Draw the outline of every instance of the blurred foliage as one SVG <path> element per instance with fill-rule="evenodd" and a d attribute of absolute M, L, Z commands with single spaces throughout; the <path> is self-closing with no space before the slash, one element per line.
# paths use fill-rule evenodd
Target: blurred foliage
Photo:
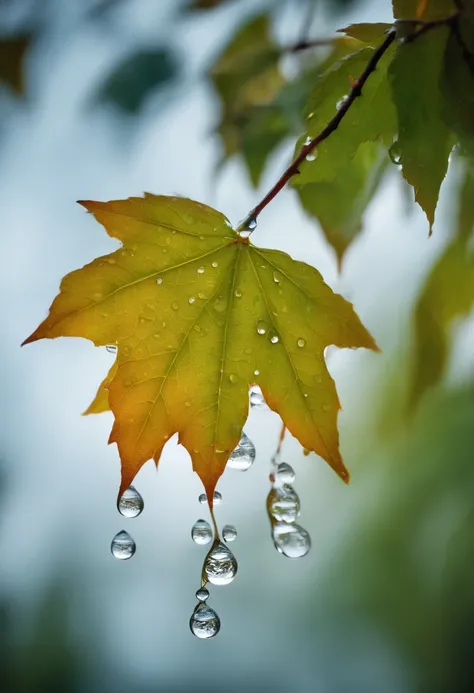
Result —
<path fill-rule="evenodd" d="M 0 83 L 7 84 L 16 94 L 23 94 L 25 87 L 25 79 L 24 60 L 31 42 L 31 36 L 27 35 L 20 35 L 11 37 L 4 37 L 0 39 Z"/>

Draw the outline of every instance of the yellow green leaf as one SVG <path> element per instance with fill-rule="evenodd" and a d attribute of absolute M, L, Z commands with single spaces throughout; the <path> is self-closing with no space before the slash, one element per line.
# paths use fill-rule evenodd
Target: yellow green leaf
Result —
<path fill-rule="evenodd" d="M 123 247 L 66 276 L 46 318 L 25 343 L 62 336 L 85 336 L 97 345 L 118 344 L 117 371 L 108 384 L 109 404 L 115 419 L 109 442 L 117 442 L 122 463 L 122 490 L 128 486 L 141 466 L 152 457 L 158 462 L 164 444 L 175 432 L 191 456 L 194 468 L 202 480 L 210 497 L 240 436 L 249 411 L 248 388 L 255 382 L 261 387 L 268 404 L 305 448 L 319 453 L 346 482 L 349 476 L 339 453 L 337 423 L 339 400 L 323 356 L 326 346 L 377 348 L 373 339 L 360 322 L 350 303 L 332 292 L 315 269 L 279 251 L 260 249 L 237 234 L 223 214 L 202 204 L 182 198 L 147 195 L 141 198 L 103 203 L 82 203 Z"/>
<path fill-rule="evenodd" d="M 474 154 L 474 75 L 463 53 L 462 49 L 456 36 L 451 33 L 447 42 L 441 75 L 440 84 L 443 99 L 442 106 L 442 111 L 445 121 L 450 127 L 459 139 L 462 145 L 469 154 Z"/>
<path fill-rule="evenodd" d="M 450 15 L 457 9 L 454 0 L 392 0 L 393 10 L 393 14 L 396 19 L 422 19 L 426 21 L 441 19 Z"/>
<path fill-rule="evenodd" d="M 443 375 L 449 354 L 452 328 L 456 320 L 466 316 L 474 306 L 474 255 L 472 251 L 472 242 L 474 227 L 474 175 L 472 171 L 467 171 L 462 185 L 457 232 L 456 236 L 436 263 L 429 276 L 419 299 L 415 314 L 414 333 L 414 372 L 411 396 L 412 403 L 416 403 L 427 390 L 438 382 Z"/>
<path fill-rule="evenodd" d="M 353 24 L 338 30 L 339 33 L 343 33 L 347 36 L 351 37 L 365 43 L 375 46 L 379 45 L 384 39 L 387 32 L 391 29 L 392 25 L 387 23 L 360 23 L 358 24 Z"/>
<path fill-rule="evenodd" d="M 416 200 L 425 212 L 430 225 L 430 232 L 433 225 L 440 187 L 447 171 L 449 155 L 453 145 L 452 135 L 442 116 L 442 103 L 439 85 L 441 69 L 446 42 L 449 33 L 447 27 L 441 27 L 420 37 L 416 41 L 400 44 L 389 70 L 390 79 L 398 115 L 399 129 L 397 148 L 403 175 L 407 181 L 414 189 Z"/>
<path fill-rule="evenodd" d="M 116 360 L 97 390 L 96 396 L 84 413 L 84 415 L 97 414 L 110 410 L 108 386 L 115 376 L 118 369 L 118 364 Z"/>

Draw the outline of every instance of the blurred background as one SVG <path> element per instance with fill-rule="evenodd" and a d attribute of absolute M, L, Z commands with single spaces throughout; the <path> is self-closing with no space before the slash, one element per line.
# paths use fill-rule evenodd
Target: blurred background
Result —
<path fill-rule="evenodd" d="M 253 239 L 259 245 L 279 248 L 316 266 L 330 285 L 350 300 L 382 349 L 382 354 L 328 350 L 327 359 L 342 401 L 340 425 L 342 451 L 353 480 L 347 488 L 317 456 L 305 457 L 297 442 L 286 436 L 282 458 L 295 468 L 302 523 L 312 535 L 312 551 L 302 560 L 290 561 L 274 551 L 265 510 L 270 459 L 278 442 L 280 422 L 270 410 L 253 408 L 245 430 L 257 448 L 256 462 L 245 474 L 229 469 L 218 484 L 224 500 L 217 510 L 218 524 L 235 523 L 239 535 L 232 547 L 239 562 L 239 575 L 228 588 L 213 588 L 210 602 L 223 623 L 219 637 L 203 642 L 192 636 L 188 627 L 206 549 L 191 542 L 190 526 L 208 511 L 196 500 L 202 489 L 186 452 L 170 440 L 157 472 L 149 462 L 134 482 L 146 501 L 143 514 L 132 520 L 119 516 L 115 503 L 120 474 L 116 448 L 106 446 L 112 415 L 80 417 L 115 357 L 84 340 L 60 339 L 20 348 L 20 344 L 43 318 L 63 275 L 116 246 L 75 201 L 79 199 L 109 200 L 149 192 L 187 196 L 218 208 L 237 224 L 287 166 L 295 139 L 285 139 L 272 153 L 255 191 L 239 156 L 221 166 L 222 145 L 215 131 L 220 105 L 206 73 L 243 20 L 263 9 L 271 10 L 275 34 L 283 44 L 329 34 L 354 21 L 391 21 L 389 0 L 272 0 L 191 0 L 2 0 L 0 7 L 0 204 L 2 213 L 1 291 L 2 325 L 0 460 L 0 686 L 2 693 L 208 692 L 429 693 L 474 691 L 474 392 L 473 319 L 457 324 L 446 378 L 425 396 L 416 410 L 407 413 L 406 396 L 411 374 L 413 311 L 424 280 L 446 243 L 452 207 L 449 178 L 444 185 L 435 233 L 429 240 L 422 212 L 407 213 L 406 192 L 395 175 L 387 177 L 366 213 L 364 231 L 350 247 L 339 273 L 336 255 L 317 226 L 303 212 L 292 189 L 281 193 L 262 215 Z M 111 538 L 122 528 L 132 533 L 138 547 L 131 561 L 115 561 L 110 552 Z"/>

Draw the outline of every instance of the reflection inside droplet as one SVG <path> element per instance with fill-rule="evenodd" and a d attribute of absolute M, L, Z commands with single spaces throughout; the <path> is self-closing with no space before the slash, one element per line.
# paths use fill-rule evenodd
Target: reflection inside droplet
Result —
<path fill-rule="evenodd" d="M 207 639 L 216 636 L 220 629 L 220 619 L 216 612 L 205 603 L 201 601 L 196 607 L 190 619 L 190 628 L 192 633 L 197 637 L 203 639 Z"/>
<path fill-rule="evenodd" d="M 255 448 L 252 442 L 243 431 L 240 442 L 231 454 L 227 463 L 227 467 L 241 471 L 245 471 L 250 468 L 254 461 L 256 456 Z"/>

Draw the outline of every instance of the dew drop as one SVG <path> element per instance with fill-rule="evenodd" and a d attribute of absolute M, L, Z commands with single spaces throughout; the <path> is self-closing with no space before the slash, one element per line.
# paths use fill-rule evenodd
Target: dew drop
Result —
<path fill-rule="evenodd" d="M 311 539 L 309 533 L 302 527 L 296 524 L 289 524 L 285 522 L 279 522 L 272 527 L 272 536 L 276 549 L 285 556 L 292 559 L 300 558 L 306 555 L 309 551 L 311 547 Z"/>
<path fill-rule="evenodd" d="M 270 342 L 273 344 L 275 344 L 279 342 L 279 337 L 277 333 L 273 330 L 270 330 L 269 335 Z"/>
<path fill-rule="evenodd" d="M 306 345 L 306 341 L 302 338 L 298 338 L 297 341 L 297 343 L 298 347 L 302 348 Z"/>
<path fill-rule="evenodd" d="M 311 152 L 306 155 L 306 160 L 309 162 L 315 161 L 317 157 L 316 153 L 315 152 Z"/>
<path fill-rule="evenodd" d="M 144 502 L 140 493 L 136 490 L 134 486 L 131 486 L 124 491 L 118 502 L 117 508 L 121 515 L 128 518 L 134 518 L 142 513 L 144 506 Z"/>
<path fill-rule="evenodd" d="M 204 587 L 202 587 L 196 591 L 195 595 L 197 599 L 201 602 L 205 602 L 209 597 L 210 595 L 209 591 Z"/>
<path fill-rule="evenodd" d="M 217 268 L 218 267 L 218 263 L 217 261 L 213 261 L 211 264 L 213 268 Z"/>
<path fill-rule="evenodd" d="M 280 487 L 272 488 L 269 493 L 267 499 L 267 506 L 269 514 L 274 522 L 294 523 L 299 515 L 300 509 L 300 501 L 298 495 L 290 484 L 285 484 Z"/>
<path fill-rule="evenodd" d="M 214 505 L 217 505 L 221 503 L 222 499 L 222 495 L 217 491 L 215 491 L 214 494 L 214 500 L 213 498 Z M 201 493 L 203 494 L 200 494 L 198 499 L 201 504 L 206 504 L 207 502 L 207 496 L 205 493 Z"/>
<path fill-rule="evenodd" d="M 273 275 L 273 279 L 274 283 L 279 284 L 280 282 L 280 280 L 277 274 L 274 271 Z"/>
<path fill-rule="evenodd" d="M 202 519 L 198 519 L 193 526 L 191 531 L 191 535 L 192 539 L 196 544 L 200 545 L 204 545 L 209 543 L 212 539 L 212 530 L 210 524 L 206 521 Z"/>
<path fill-rule="evenodd" d="M 111 553 L 116 559 L 123 560 L 130 559 L 135 553 L 136 549 L 136 545 L 133 539 L 126 531 L 122 530 L 114 536 L 111 545 Z"/>
<path fill-rule="evenodd" d="M 222 536 L 225 542 L 231 542 L 235 540 L 237 536 L 237 529 L 232 525 L 225 525 L 222 530 Z"/>
<path fill-rule="evenodd" d="M 190 296 L 188 300 L 188 303 L 191 304 L 195 303 L 195 299 L 196 300 L 194 296 Z"/>
<path fill-rule="evenodd" d="M 328 403 L 324 403 L 321 408 L 322 408 L 323 411 L 326 412 L 330 411 L 331 407 Z"/>
<path fill-rule="evenodd" d="M 263 335 L 266 333 L 267 329 L 267 325 L 264 320 L 259 320 L 256 325 L 257 331 L 257 332 L 259 335 Z"/>
<path fill-rule="evenodd" d="M 204 293 L 200 292 L 198 294 L 198 298 L 202 300 L 206 298 Z"/>
<path fill-rule="evenodd" d="M 238 377 L 235 373 L 231 373 L 229 376 L 229 378 L 230 382 L 234 384 L 238 381 Z"/>
<path fill-rule="evenodd" d="M 161 285 L 163 281 L 163 278 L 162 277 L 158 277 L 156 280 L 156 283 L 159 285 Z"/>
<path fill-rule="evenodd" d="M 256 452 L 254 444 L 243 431 L 240 442 L 230 455 L 227 464 L 229 468 L 241 471 L 245 471 L 250 468 L 254 461 L 256 456 Z"/>
<path fill-rule="evenodd" d="M 174 311 L 178 310 L 178 306 L 179 307 L 177 302 L 175 301 L 173 302 L 172 302 L 171 306 Z"/>
<path fill-rule="evenodd" d="M 111 344 L 107 345 L 106 346 L 106 351 L 112 354 L 116 354 L 118 350 L 118 349 L 117 345 Z"/>
<path fill-rule="evenodd" d="M 274 477 L 274 482 L 279 485 L 292 484 L 295 480 L 296 475 L 292 467 L 288 464 L 282 461 L 278 466 L 275 472 Z"/>
<path fill-rule="evenodd" d="M 242 297 L 242 293 L 238 288 L 235 292 L 235 297 L 238 298 Z"/>
<path fill-rule="evenodd" d="M 206 576 L 211 584 L 218 585 L 226 585 L 233 581 L 237 572 L 238 566 L 237 561 L 231 550 L 221 541 L 216 541 L 206 557 L 203 568 Z"/>
<path fill-rule="evenodd" d="M 311 141 L 311 137 L 309 136 L 307 136 L 304 142 L 304 146 L 305 146 L 309 145 Z"/>
<path fill-rule="evenodd" d="M 201 266 L 197 269 L 197 271 L 199 274 L 203 274 L 205 270 L 205 268 Z"/>
<path fill-rule="evenodd" d="M 341 100 L 338 101 L 336 105 L 336 109 L 339 111 L 344 105 L 347 101 L 349 97 L 346 95 L 344 96 L 343 96 Z"/>
<path fill-rule="evenodd" d="M 190 627 L 192 634 L 201 639 L 208 639 L 217 635 L 220 629 L 220 619 L 216 612 L 205 603 L 201 602 L 196 607 L 190 619 Z"/>
<path fill-rule="evenodd" d="M 98 301 L 102 299 L 103 298 L 103 294 L 99 292 L 97 292 L 93 294 L 93 299 L 96 301 Z"/>
<path fill-rule="evenodd" d="M 215 311 L 219 313 L 225 311 L 226 307 L 226 300 L 221 296 L 215 299 L 213 306 Z"/>
<path fill-rule="evenodd" d="M 260 372 L 257 368 L 255 371 L 254 369 L 254 375 L 257 376 L 261 373 Z"/>

